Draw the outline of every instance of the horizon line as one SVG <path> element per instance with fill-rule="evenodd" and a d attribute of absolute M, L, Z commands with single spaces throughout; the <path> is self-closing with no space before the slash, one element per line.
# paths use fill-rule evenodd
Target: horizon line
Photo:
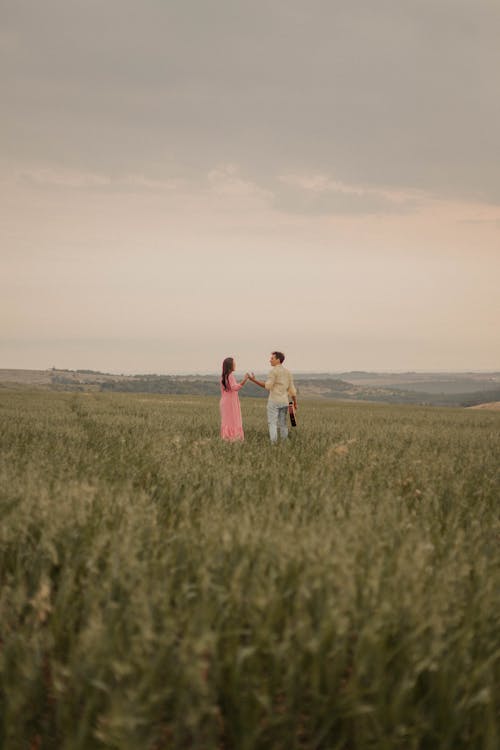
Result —
<path fill-rule="evenodd" d="M 356 373 L 367 375 L 438 374 L 500 374 L 500 367 L 496 368 L 482 368 L 476 369 L 472 368 L 458 369 L 442 368 L 414 369 L 403 368 L 387 369 L 362 369 L 358 368 L 329 370 L 319 369 L 294 369 L 294 375 L 336 375 Z M 49 372 L 53 371 L 68 372 L 92 373 L 104 375 L 129 376 L 197 376 L 202 377 L 220 375 L 219 371 L 191 371 L 185 370 L 153 371 L 141 372 L 129 370 L 116 371 L 102 370 L 91 368 L 67 368 L 54 366 L 43 368 L 15 367 L 0 367 L 0 372 L 10 371 L 29 372 Z"/>

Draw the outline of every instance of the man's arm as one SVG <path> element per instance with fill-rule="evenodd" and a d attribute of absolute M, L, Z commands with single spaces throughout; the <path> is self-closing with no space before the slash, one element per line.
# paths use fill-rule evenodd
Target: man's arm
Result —
<path fill-rule="evenodd" d="M 293 402 L 295 411 L 297 408 L 297 392 L 294 384 L 292 375 L 290 373 L 290 382 L 289 386 L 288 391 L 289 398 L 291 398 Z"/>
<path fill-rule="evenodd" d="M 270 391 L 273 388 L 275 380 L 275 375 L 272 369 L 268 376 L 268 379 L 264 382 L 256 379 L 254 373 L 249 374 L 249 379 L 257 385 Z"/>
<path fill-rule="evenodd" d="M 255 378 L 255 375 L 252 371 L 251 373 L 247 373 L 248 377 L 249 380 L 259 386 L 263 388 L 265 388 L 266 387 L 265 382 L 260 381 Z"/>

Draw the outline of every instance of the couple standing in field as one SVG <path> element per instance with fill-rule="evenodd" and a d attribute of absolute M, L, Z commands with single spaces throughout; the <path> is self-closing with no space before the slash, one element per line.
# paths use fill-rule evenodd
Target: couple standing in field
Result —
<path fill-rule="evenodd" d="M 295 410 L 297 406 L 297 395 L 292 376 L 288 369 L 283 366 L 285 356 L 282 352 L 274 351 L 270 357 L 271 370 L 265 383 L 256 379 L 254 373 L 246 373 L 242 381 L 238 383 L 234 375 L 236 364 L 234 358 L 230 357 L 224 359 L 222 367 L 220 411 L 221 415 L 221 436 L 224 441 L 244 441 L 244 436 L 238 391 L 243 387 L 248 380 L 269 391 L 267 410 L 268 425 L 271 442 L 275 444 L 278 440 L 278 429 L 282 440 L 286 440 L 288 436 L 287 417 L 289 404 L 292 400 Z"/>

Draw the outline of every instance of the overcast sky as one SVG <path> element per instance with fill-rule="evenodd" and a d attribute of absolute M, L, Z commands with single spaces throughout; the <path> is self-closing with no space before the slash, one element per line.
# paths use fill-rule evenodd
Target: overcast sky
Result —
<path fill-rule="evenodd" d="M 239 369 L 265 370 L 271 349 L 285 350 L 289 366 L 298 371 L 500 369 L 500 3 L 496 0 L 196 0 L 0 0 L 1 97 L 0 218 L 0 367 L 43 368 L 51 366 L 125 372 L 216 372 L 224 356 L 235 355 Z"/>

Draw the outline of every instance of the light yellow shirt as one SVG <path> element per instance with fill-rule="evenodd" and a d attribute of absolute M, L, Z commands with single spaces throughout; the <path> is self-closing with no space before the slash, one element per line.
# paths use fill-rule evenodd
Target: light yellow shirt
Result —
<path fill-rule="evenodd" d="M 273 366 L 265 383 L 265 387 L 269 392 L 269 400 L 280 405 L 288 405 L 290 399 L 296 395 L 296 391 L 291 374 L 282 364 Z"/>

